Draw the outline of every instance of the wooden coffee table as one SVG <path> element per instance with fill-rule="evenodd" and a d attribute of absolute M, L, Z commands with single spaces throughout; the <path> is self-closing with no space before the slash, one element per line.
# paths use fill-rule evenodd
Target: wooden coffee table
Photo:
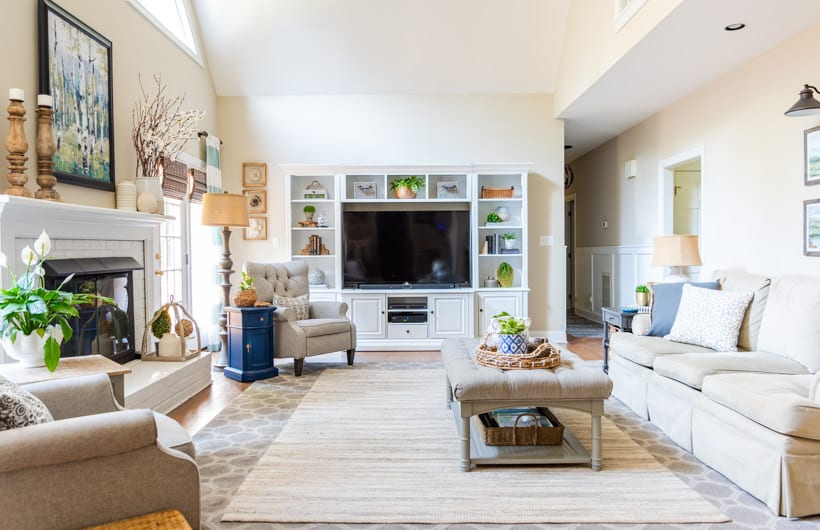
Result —
<path fill-rule="evenodd" d="M 13 382 L 20 385 L 44 381 L 102 373 L 106 373 L 111 380 L 114 395 L 119 404 L 124 405 L 124 374 L 131 373 L 131 369 L 117 363 L 101 355 L 89 355 L 87 356 L 65 357 L 61 359 L 55 371 L 51 372 L 45 367 L 30 368 L 17 366 L 18 363 L 0 364 L 0 375 Z"/>

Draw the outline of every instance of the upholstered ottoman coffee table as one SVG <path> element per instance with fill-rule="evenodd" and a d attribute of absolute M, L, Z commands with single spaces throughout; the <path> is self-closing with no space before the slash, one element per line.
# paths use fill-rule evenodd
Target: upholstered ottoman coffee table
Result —
<path fill-rule="evenodd" d="M 602 466 L 601 439 L 601 417 L 603 413 L 603 401 L 609 397 L 612 389 L 612 382 L 602 370 L 599 363 L 584 361 L 570 352 L 561 351 L 561 364 L 554 369 L 504 370 L 479 365 L 474 361 L 479 339 L 446 339 L 441 348 L 446 375 L 448 405 L 453 409 L 459 430 L 461 469 L 468 472 L 473 464 L 557 464 L 590 463 L 593 470 L 598 471 Z M 520 406 L 558 406 L 588 412 L 591 417 L 591 455 L 567 428 L 564 433 L 564 443 L 559 446 L 487 446 L 480 440 L 471 438 L 471 416 L 493 410 Z"/>

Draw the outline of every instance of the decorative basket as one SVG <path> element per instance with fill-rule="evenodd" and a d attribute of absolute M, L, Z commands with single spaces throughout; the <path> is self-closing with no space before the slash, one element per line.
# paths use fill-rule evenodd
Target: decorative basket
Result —
<path fill-rule="evenodd" d="M 248 290 L 240 290 L 235 293 L 233 297 L 233 302 L 236 307 L 253 307 L 257 300 L 257 295 L 255 289 L 250 289 Z"/>
<path fill-rule="evenodd" d="M 476 362 L 483 366 L 500 368 L 504 370 L 527 369 L 549 369 L 554 368 L 560 364 L 560 348 L 550 343 L 543 343 L 524 354 L 507 354 L 499 353 L 496 346 L 487 346 L 486 337 L 476 349 Z"/>
<path fill-rule="evenodd" d="M 514 198 L 514 187 L 512 186 L 508 188 L 500 188 L 488 187 L 482 186 L 481 191 L 481 199 L 493 199 Z"/>
<path fill-rule="evenodd" d="M 327 190 L 319 181 L 315 180 L 303 189 L 303 199 L 328 199 L 328 194 Z"/>
<path fill-rule="evenodd" d="M 497 423 L 489 413 L 479 414 L 476 423 L 483 442 L 487 445 L 500 446 L 560 445 L 563 441 L 564 427 L 548 408 L 538 407 L 538 413 L 546 417 L 553 426 L 539 426 L 538 418 L 536 414 L 528 412 L 521 413 L 515 420 L 514 427 L 499 427 Z M 532 417 L 536 423 L 531 427 L 522 427 L 518 425 L 520 420 L 525 417 Z"/>
<path fill-rule="evenodd" d="M 146 325 L 143 334 L 141 348 L 141 357 L 143 361 L 185 361 L 197 356 L 201 351 L 201 338 L 198 325 L 191 315 L 181 304 L 175 302 L 172 295 L 170 301 L 159 308 Z M 179 337 L 179 356 L 160 356 L 156 351 L 149 351 L 148 347 L 152 324 L 167 310 L 171 320 L 170 331 L 186 334 Z M 188 349 L 187 344 L 189 340 L 194 341 L 195 337 L 196 349 Z M 193 338 L 187 338 L 192 330 L 195 334 Z"/>

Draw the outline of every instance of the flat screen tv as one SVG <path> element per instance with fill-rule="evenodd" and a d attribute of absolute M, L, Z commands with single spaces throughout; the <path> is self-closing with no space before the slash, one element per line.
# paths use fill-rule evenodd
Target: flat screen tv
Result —
<path fill-rule="evenodd" d="M 442 288 L 467 286 L 470 280 L 470 229 L 469 211 L 345 211 L 343 215 L 342 257 L 344 283 L 346 287 L 358 287 L 399 286 Z"/>

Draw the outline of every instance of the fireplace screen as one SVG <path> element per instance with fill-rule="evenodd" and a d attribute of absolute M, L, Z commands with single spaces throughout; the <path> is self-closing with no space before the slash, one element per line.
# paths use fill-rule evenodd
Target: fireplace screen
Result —
<path fill-rule="evenodd" d="M 114 299 L 114 305 L 100 301 L 78 307 L 79 316 L 70 320 L 73 331 L 73 337 L 61 345 L 61 357 L 98 354 L 123 363 L 136 358 L 133 318 L 133 288 L 132 271 L 142 269 L 141 265 L 131 258 L 86 258 L 82 259 L 48 260 L 43 264 L 46 271 L 46 287 L 55 288 L 70 275 L 75 274 L 61 289 L 77 293 L 94 293 Z"/>

